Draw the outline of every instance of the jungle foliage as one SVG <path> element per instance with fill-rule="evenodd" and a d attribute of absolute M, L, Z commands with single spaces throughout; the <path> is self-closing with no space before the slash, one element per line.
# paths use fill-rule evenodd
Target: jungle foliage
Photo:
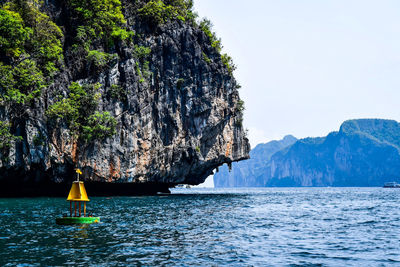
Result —
<path fill-rule="evenodd" d="M 62 44 L 63 34 L 60 28 L 44 13 L 40 11 L 41 3 L 37 0 L 13 0 L 4 2 L 0 6 L 0 105 L 9 109 L 10 122 L 0 122 L 0 148 L 4 148 L 8 146 L 15 140 L 20 139 L 20 137 L 14 137 L 10 132 L 10 128 L 14 120 L 25 116 L 28 108 L 41 94 L 41 92 L 51 81 L 55 74 L 63 64 L 63 51 Z"/>
<path fill-rule="evenodd" d="M 68 2 L 74 12 L 73 16 L 77 25 L 74 48 L 78 50 L 83 48 L 83 52 L 86 56 L 88 63 L 97 68 L 100 72 L 114 56 L 111 51 L 113 51 L 117 43 L 121 41 L 130 43 L 135 33 L 126 29 L 126 21 L 121 10 L 121 2 L 118 0 L 89 0 L 85 1 L 77 0 L 69 0 Z"/>
<path fill-rule="evenodd" d="M 11 125 L 9 122 L 4 121 L 0 121 L 0 150 L 6 149 L 10 147 L 13 142 L 22 140 L 22 137 L 20 136 L 16 136 L 10 133 L 10 129 Z"/>
<path fill-rule="evenodd" d="M 82 137 L 86 142 L 90 142 L 94 140 L 98 140 L 100 141 L 115 134 L 116 132 L 115 128 L 117 123 L 115 119 L 109 112 L 105 112 L 101 113 L 97 111 L 88 117 L 86 125 L 83 125 L 82 130 L 83 130 Z"/>
<path fill-rule="evenodd" d="M 212 29 L 213 26 L 210 20 L 209 20 L 205 18 L 200 21 L 199 25 L 200 29 L 204 32 L 209 39 L 211 45 L 217 52 L 221 54 L 221 60 L 224 65 L 227 69 L 231 75 L 236 68 L 236 67 L 233 62 L 232 58 L 228 55 L 226 53 L 222 54 L 221 53 L 223 47 L 220 38 L 218 38 L 216 34 Z M 211 61 L 209 57 L 203 52 L 203 58 L 207 63 L 211 63 Z"/>
<path fill-rule="evenodd" d="M 138 10 L 140 15 L 155 25 L 163 24 L 171 20 L 175 20 L 188 21 L 194 22 L 197 16 L 197 14 L 192 11 L 193 5 L 193 0 L 154 0 L 146 3 L 142 8 Z"/>
<path fill-rule="evenodd" d="M 69 88 L 70 92 L 66 98 L 61 97 L 57 102 L 50 106 L 46 113 L 48 119 L 58 124 L 65 123 L 74 135 L 87 143 L 94 141 L 100 141 L 115 134 L 116 120 L 107 112 L 100 113 L 96 111 L 100 95 L 98 91 L 100 84 L 89 84 L 81 85 L 77 83 L 72 83 Z"/>
<path fill-rule="evenodd" d="M 121 86 L 116 84 L 112 84 L 114 85 L 111 85 L 108 91 L 109 95 L 112 99 L 122 101 L 120 102 L 125 102 L 127 99 L 127 93 L 125 89 Z"/>
<path fill-rule="evenodd" d="M 24 118 L 30 108 L 34 107 L 34 101 L 40 97 L 43 90 L 51 84 L 55 76 L 64 65 L 64 36 L 62 31 L 44 11 L 44 2 L 37 0 L 6 0 L 0 2 L 0 105 L 8 107 L 11 126 L 19 118 Z M 66 37 L 66 44 L 84 60 L 83 66 L 90 70 L 90 74 L 98 74 L 110 66 L 117 59 L 123 45 L 131 44 L 133 55 L 136 59 L 135 69 L 140 78 L 140 83 L 150 77 L 151 48 L 143 45 L 133 45 L 135 33 L 127 27 L 127 22 L 122 12 L 121 0 L 66 0 L 65 2 L 73 29 Z M 107 112 L 101 113 L 97 111 L 100 96 L 98 89 L 100 85 L 96 84 L 81 85 L 77 83 L 72 83 L 69 88 L 69 94 L 65 97 L 59 97 L 54 104 L 48 107 L 46 114 L 50 122 L 52 118 L 57 123 L 64 123 L 69 127 L 73 134 L 86 142 L 103 139 L 112 135 L 115 131 L 116 120 Z M 198 25 L 196 21 L 197 15 L 193 10 L 193 0 L 152 0 L 146 2 L 137 11 L 139 15 L 153 25 L 160 25 L 176 20 L 197 25 L 208 37 L 212 46 L 220 54 L 222 49 L 221 41 L 211 29 L 212 25 L 209 20 L 202 20 Z M 3 125 L 0 120 L 0 148 L 6 146 L 15 139 L 7 135 L 12 127 L 8 124 Z M 118 85 L 108 87 L 109 96 L 120 101 L 127 101 L 127 92 Z M 221 60 L 230 73 L 235 69 L 230 57 L 223 53 Z M 211 63 L 212 59 L 203 53 L 203 57 L 206 62 Z M 139 41 L 141 37 L 136 36 L 135 41 Z M 178 86 L 182 86 L 183 82 L 179 81 Z"/>
<path fill-rule="evenodd" d="M 26 1 L 16 0 L 12 0 L 2 5 L 0 9 L 0 86 L 2 103 L 17 104 L 29 104 L 31 100 L 39 96 L 42 89 L 47 86 L 54 74 L 62 64 L 63 56 L 62 41 L 63 35 L 59 27 L 45 14 L 39 11 L 40 3 L 36 0 Z"/>
<path fill-rule="evenodd" d="M 121 10 L 121 2 L 118 0 L 88 0 L 84 1 L 78 0 L 69 0 L 69 3 L 75 12 L 76 19 L 82 25 L 77 28 L 77 39 L 83 43 L 89 45 L 96 41 L 103 41 L 105 45 L 112 45 L 113 40 L 125 40 L 132 37 L 133 33 L 124 28 L 126 25 L 126 21 Z"/>
<path fill-rule="evenodd" d="M 0 50 L 2 54 L 9 58 L 8 61 L 13 62 L 17 61 L 22 58 L 33 58 L 41 68 L 42 72 L 47 75 L 53 74 L 61 65 L 63 57 L 62 40 L 63 36 L 62 32 L 58 26 L 44 13 L 39 10 L 40 4 L 37 0 L 24 1 L 18 0 L 13 0 L 1 6 L 0 13 Z"/>
<path fill-rule="evenodd" d="M 140 78 L 140 83 L 144 82 L 145 77 L 146 79 L 150 77 L 151 73 L 150 74 L 149 60 L 148 60 L 151 53 L 151 49 L 152 48 L 143 46 L 135 45 L 134 50 L 134 55 L 136 59 L 137 59 L 135 68 L 136 72 Z"/>

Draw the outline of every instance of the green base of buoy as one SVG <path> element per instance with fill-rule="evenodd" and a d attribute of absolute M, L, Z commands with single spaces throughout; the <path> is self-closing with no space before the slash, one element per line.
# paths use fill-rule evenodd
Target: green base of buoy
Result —
<path fill-rule="evenodd" d="M 100 221 L 100 217 L 64 217 L 60 218 L 56 218 L 56 223 L 59 225 L 67 225 L 82 224 L 86 224 L 99 223 Z"/>

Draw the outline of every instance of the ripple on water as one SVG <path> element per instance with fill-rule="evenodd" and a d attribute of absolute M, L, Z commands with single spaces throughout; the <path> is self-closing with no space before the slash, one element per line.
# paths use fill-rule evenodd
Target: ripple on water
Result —
<path fill-rule="evenodd" d="M 378 188 L 264 188 L 260 189 L 218 189 L 210 190 L 188 189 L 175 190 L 173 195 L 157 197 L 92 198 L 89 208 L 101 216 L 102 223 L 83 227 L 73 226 L 56 226 L 53 220 L 68 208 L 64 198 L 11 199 L 0 199 L 0 266 L 65 265 L 94 265 L 99 266 L 122 265 L 160 265 L 189 266 L 193 265 L 210 266 L 232 265 L 239 266 L 282 265 L 302 266 L 306 265 L 339 266 L 393 265 L 400 262 L 398 230 L 400 226 L 400 212 L 397 207 L 400 197 L 400 190 L 389 191 Z"/>

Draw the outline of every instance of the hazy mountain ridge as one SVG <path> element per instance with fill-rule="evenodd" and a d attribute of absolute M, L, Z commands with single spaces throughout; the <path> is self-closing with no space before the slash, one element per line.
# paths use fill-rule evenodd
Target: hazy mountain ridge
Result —
<path fill-rule="evenodd" d="M 246 182 L 256 179 L 257 183 L 243 183 L 247 186 L 380 186 L 389 181 L 398 181 L 400 176 L 400 154 L 399 150 L 400 138 L 400 124 L 392 120 L 370 119 L 344 121 L 338 132 L 333 132 L 325 137 L 300 139 L 292 145 L 275 152 L 269 159 L 265 157 L 258 168 L 251 171 L 240 170 L 241 173 L 254 173 L 254 178 L 246 178 Z M 225 172 L 214 176 L 216 186 L 236 184 L 243 185 L 241 181 L 231 182 L 239 178 L 235 174 L 239 172 L 238 168 L 245 166 L 248 161 L 233 165 L 233 171 L 229 174 Z M 249 153 L 253 156 L 255 149 Z M 230 183 L 223 182 L 231 179 Z"/>
<path fill-rule="evenodd" d="M 250 159 L 245 161 L 238 162 L 234 162 L 230 173 L 227 165 L 220 167 L 219 172 L 214 175 L 214 183 L 216 187 L 240 187 L 263 186 L 264 184 L 263 178 L 261 174 L 265 165 L 266 161 L 270 160 L 271 156 L 278 152 L 295 143 L 298 140 L 293 136 L 289 135 L 278 141 L 272 141 L 264 144 L 260 144 L 250 151 Z"/>

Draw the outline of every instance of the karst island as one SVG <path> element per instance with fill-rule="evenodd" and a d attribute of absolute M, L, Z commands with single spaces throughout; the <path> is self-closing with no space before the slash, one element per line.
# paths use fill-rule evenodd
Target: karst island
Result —
<path fill-rule="evenodd" d="M 166 192 L 177 184 L 195 185 L 201 183 L 221 165 L 249 158 L 250 146 L 242 123 L 244 105 L 239 96 L 239 85 L 232 74 L 235 67 L 230 56 L 221 52 L 221 41 L 212 30 L 210 20 L 198 18 L 192 7 L 193 3 L 187 0 L 145 1 L 116 0 L 88 1 L 73 0 L 63 1 L 12 0 L 1 2 L 0 21 L 0 196 L 37 196 L 44 195 L 65 196 L 74 178 L 75 168 L 81 168 L 82 178 L 91 195 L 130 195 Z"/>

